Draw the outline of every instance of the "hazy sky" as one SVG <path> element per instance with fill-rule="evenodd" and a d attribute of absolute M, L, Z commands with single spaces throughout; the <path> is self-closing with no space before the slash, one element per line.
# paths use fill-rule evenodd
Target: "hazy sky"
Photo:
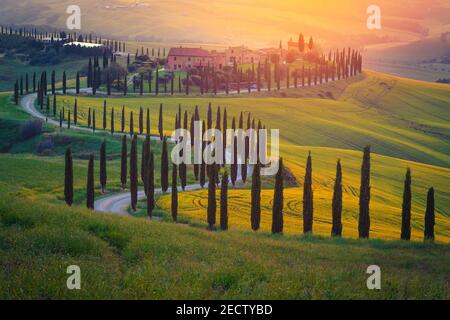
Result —
<path fill-rule="evenodd" d="M 1 0 L 0 19 L 1 24 L 36 24 L 60 28 L 64 28 L 67 16 L 65 10 L 69 4 L 78 4 L 82 12 L 82 32 L 96 31 L 121 38 L 175 42 L 179 41 L 232 44 L 244 43 L 253 46 L 262 46 L 275 45 L 280 39 L 287 40 L 291 36 L 296 38 L 299 32 L 303 32 L 307 38 L 312 35 L 323 43 L 333 45 L 337 43 L 368 44 L 372 43 L 410 41 L 437 34 L 450 29 L 450 1 L 440 0 L 316 0 L 176 0 L 141 0 L 139 7 L 134 6 L 135 1 L 127 0 Z M 380 5 L 382 17 L 382 31 L 371 31 L 366 28 L 366 8 L 372 4 Z"/>

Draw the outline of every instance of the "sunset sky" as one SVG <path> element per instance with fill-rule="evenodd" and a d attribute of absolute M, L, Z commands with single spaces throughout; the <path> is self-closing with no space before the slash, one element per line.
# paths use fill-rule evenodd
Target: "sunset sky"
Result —
<path fill-rule="evenodd" d="M 232 44 L 246 44 L 252 46 L 267 46 L 277 44 L 281 39 L 286 40 L 291 36 L 295 37 L 302 31 L 308 38 L 311 34 L 326 46 L 345 43 L 349 45 L 366 45 L 384 43 L 411 41 L 434 36 L 449 30 L 450 2 L 442 0 L 400 0 L 396 1 L 378 0 L 346 0 L 342 1 L 328 0 L 305 1 L 301 0 L 218 0 L 141 0 L 136 8 L 135 1 L 127 0 L 25 0 L 2 0 L 0 11 L 0 20 L 5 24 L 15 23 L 36 24 L 60 28 L 65 26 L 66 15 L 65 8 L 70 4 L 78 4 L 81 8 L 83 16 L 82 25 L 85 32 L 94 31 L 108 33 L 124 39 L 135 40 Z M 382 31 L 371 31 L 366 28 L 367 7 L 373 4 L 380 5 L 382 16 Z"/>

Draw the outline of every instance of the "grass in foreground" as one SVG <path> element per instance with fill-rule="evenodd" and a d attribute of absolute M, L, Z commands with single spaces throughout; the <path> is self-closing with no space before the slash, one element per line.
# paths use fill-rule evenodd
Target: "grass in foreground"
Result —
<path fill-rule="evenodd" d="M 96 214 L 80 208 L 71 208 L 30 200 L 26 202 L 2 198 L 0 204 L 0 299 L 7 299 L 133 299 L 375 299 L 449 299 L 448 266 L 450 262 L 448 247 L 444 245 L 373 240 L 362 241 L 313 237 L 273 236 L 266 233 L 236 232 L 209 232 L 203 228 L 163 222 Z M 366 289 L 367 267 L 373 264 L 380 265 L 382 272 L 382 290 L 374 291 Z M 81 290 L 66 290 L 66 267 L 74 264 L 80 266 L 82 275 Z"/>

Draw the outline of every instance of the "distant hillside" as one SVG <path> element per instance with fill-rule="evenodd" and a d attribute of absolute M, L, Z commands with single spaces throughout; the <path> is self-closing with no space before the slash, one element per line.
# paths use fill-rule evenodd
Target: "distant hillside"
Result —
<path fill-rule="evenodd" d="M 194 42 L 236 44 L 245 43 L 252 46 L 277 45 L 279 40 L 297 36 L 300 31 L 308 36 L 312 35 L 325 44 L 331 46 L 354 45 L 356 40 L 362 45 L 390 41 L 411 41 L 439 34 L 446 30 L 450 13 L 450 4 L 443 0 L 402 0 L 396 1 L 380 0 L 376 2 L 382 9 L 383 28 L 379 31 L 369 31 L 366 27 L 366 9 L 373 2 L 366 0 L 349 0 L 344 3 L 332 0 L 326 0 L 319 3 L 314 2 L 284 1 L 274 2 L 270 0 L 250 1 L 236 0 L 232 1 L 198 0 L 157 1 L 143 0 L 136 6 L 134 0 L 78 0 L 77 3 L 81 8 L 83 16 L 82 23 L 83 32 L 95 31 L 107 35 L 130 40 L 178 42 Z M 67 16 L 66 9 L 74 1 L 64 0 L 2 0 L 0 11 L 0 20 L 2 24 L 20 24 L 25 21 L 29 24 L 45 26 L 49 28 L 64 28 Z"/>
<path fill-rule="evenodd" d="M 450 33 L 448 32 L 436 37 L 432 37 L 404 44 L 385 46 L 373 46 L 369 47 L 364 50 L 364 68 L 399 76 L 428 81 L 436 81 L 439 79 L 445 79 L 450 78 Z"/>

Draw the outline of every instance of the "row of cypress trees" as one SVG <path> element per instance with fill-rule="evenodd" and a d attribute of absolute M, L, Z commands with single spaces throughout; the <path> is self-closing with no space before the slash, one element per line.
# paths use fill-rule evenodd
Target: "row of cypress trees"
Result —
<path fill-rule="evenodd" d="M 369 204 L 370 198 L 370 147 L 365 147 L 361 170 L 360 205 L 358 230 L 360 238 L 369 238 L 370 226 Z M 141 178 L 147 198 L 147 213 L 150 219 L 155 205 L 154 198 L 154 157 L 150 147 L 150 140 L 148 135 L 142 145 Z M 305 234 L 312 233 L 313 219 L 312 164 L 311 153 L 308 154 L 304 183 L 303 202 L 303 230 Z M 281 158 L 275 180 L 272 214 L 272 233 L 283 233 L 283 193 L 284 189 L 283 180 L 283 162 Z M 331 236 L 342 236 L 342 170 L 340 160 L 337 160 L 336 177 L 333 191 Z M 256 231 L 260 228 L 261 210 L 261 187 L 260 164 L 256 164 L 252 176 L 250 221 L 252 230 Z M 207 217 L 208 229 L 215 230 L 217 205 L 216 201 L 216 189 L 219 184 L 217 171 L 221 167 L 214 165 L 208 165 L 208 196 Z M 402 216 L 401 239 L 410 241 L 411 233 L 410 221 L 411 215 L 411 172 L 408 167 L 406 174 L 402 207 Z M 138 176 L 137 153 L 137 136 L 134 135 L 131 142 L 130 159 L 130 182 L 131 204 L 132 209 L 136 211 L 137 199 Z M 228 229 L 228 189 L 229 177 L 226 169 L 221 175 L 220 188 L 220 227 L 223 231 Z M 434 240 L 434 226 L 435 222 L 434 209 L 434 189 L 430 188 L 427 195 L 427 201 L 425 217 L 424 239 L 429 240 Z M 73 166 L 71 149 L 67 148 L 65 156 L 65 183 L 64 194 L 66 202 L 70 207 L 73 203 Z M 90 155 L 88 167 L 86 202 L 87 208 L 94 209 L 94 156 Z M 177 187 L 178 167 L 174 164 L 172 170 L 171 199 L 171 211 L 173 220 L 177 222 L 178 208 L 178 191 Z M 166 139 L 164 137 L 163 141 L 161 161 L 161 185 L 163 193 L 168 190 L 168 168 L 169 164 Z M 105 190 L 107 178 L 106 169 L 106 143 L 103 142 L 100 149 L 100 182 L 103 193 Z M 126 134 L 122 140 L 121 179 L 122 187 L 125 188 L 127 180 L 127 151 Z"/>
<path fill-rule="evenodd" d="M 369 238 L 370 230 L 370 216 L 369 212 L 370 192 L 370 146 L 364 149 L 363 161 L 361 169 L 361 183 L 359 201 L 360 205 L 358 230 L 360 238 Z M 304 234 L 312 233 L 313 227 L 313 202 L 312 179 L 312 164 L 311 153 L 308 154 L 303 189 L 303 230 Z M 284 189 L 283 180 L 283 162 L 280 158 L 278 171 L 275 178 L 274 194 L 272 212 L 272 234 L 283 233 L 283 206 L 284 202 L 283 193 Z M 336 175 L 333 191 L 332 208 L 332 221 L 331 236 L 342 236 L 342 169 L 340 160 L 337 160 Z M 260 204 L 261 194 L 260 164 L 256 164 L 254 168 L 252 177 L 250 221 L 252 230 L 257 231 L 260 225 L 261 213 L 261 208 Z M 402 217 L 401 240 L 410 240 L 411 234 L 410 220 L 411 216 L 411 172 L 408 167 L 406 175 L 402 207 Z M 434 188 L 429 188 L 427 195 L 427 202 L 425 216 L 424 240 L 434 240 L 435 209 L 434 204 Z M 210 230 L 214 230 L 216 210 L 216 174 L 210 173 L 209 177 L 208 190 L 207 224 Z M 221 203 L 220 224 L 221 230 L 226 230 L 228 226 L 227 199 L 228 176 L 225 170 L 221 183 L 220 203 Z M 209 170 L 217 170 L 217 166 L 211 165 Z"/>

